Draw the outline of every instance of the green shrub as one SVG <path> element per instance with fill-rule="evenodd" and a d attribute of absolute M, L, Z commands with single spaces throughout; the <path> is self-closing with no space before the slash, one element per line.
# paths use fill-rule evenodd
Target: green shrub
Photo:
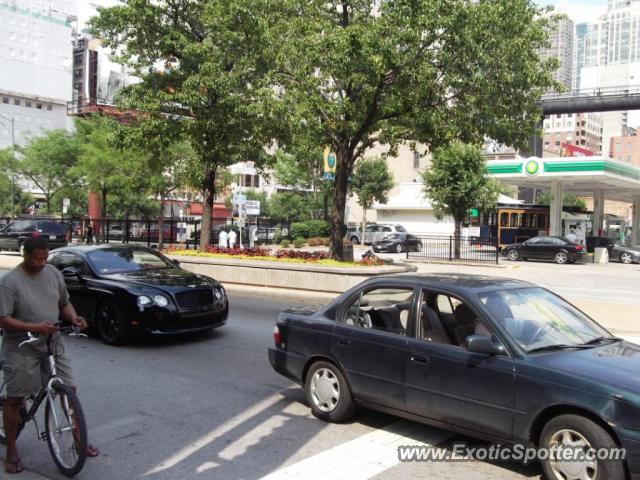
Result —
<path fill-rule="evenodd" d="M 291 224 L 291 226 L 289 230 L 289 234 L 291 238 L 307 238 L 310 236 L 309 233 L 307 222 L 296 222 Z"/>
<path fill-rule="evenodd" d="M 306 244 L 306 240 L 304 238 L 298 237 L 293 240 L 293 244 L 295 248 L 299 248 Z"/>
<path fill-rule="evenodd" d="M 281 247 L 285 248 L 289 247 L 290 243 L 288 239 L 283 239 L 280 244 Z"/>
<path fill-rule="evenodd" d="M 274 244 L 279 244 L 282 242 L 283 238 L 281 232 L 277 232 L 275 233 L 273 238 Z"/>
<path fill-rule="evenodd" d="M 305 222 L 307 226 L 307 230 L 308 236 L 305 238 L 314 237 L 328 237 L 330 234 L 330 224 L 324 220 L 310 220 Z"/>

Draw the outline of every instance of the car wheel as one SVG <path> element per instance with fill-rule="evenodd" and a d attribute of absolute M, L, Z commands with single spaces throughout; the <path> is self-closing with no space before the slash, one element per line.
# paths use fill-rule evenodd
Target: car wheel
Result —
<path fill-rule="evenodd" d="M 564 252 L 561 251 L 556 253 L 554 257 L 554 261 L 558 264 L 564 264 L 568 262 L 568 255 Z"/>
<path fill-rule="evenodd" d="M 358 237 L 354 236 L 352 236 L 350 240 L 351 244 L 354 245 L 358 245 L 360 243 Z"/>
<path fill-rule="evenodd" d="M 123 313 L 118 305 L 112 300 L 106 299 L 99 304 L 96 314 L 96 324 L 100 338 L 106 343 L 110 345 L 119 345 L 124 344 L 126 332 L 126 325 Z"/>
<path fill-rule="evenodd" d="M 339 369 L 334 365 L 328 362 L 322 361 L 318 361 L 311 366 L 306 377 L 305 389 L 308 402 L 314 415 L 319 419 L 332 422 L 340 422 L 346 420 L 352 416 L 355 409 L 350 390 L 344 377 Z"/>
<path fill-rule="evenodd" d="M 627 264 L 631 264 L 633 260 L 632 256 L 631 254 L 627 252 L 624 252 L 620 254 L 619 259 L 621 263 Z"/>
<path fill-rule="evenodd" d="M 507 253 L 507 258 L 512 261 L 517 261 L 520 257 L 520 255 L 518 251 L 514 249 L 510 249 Z"/>
<path fill-rule="evenodd" d="M 402 245 L 400 244 L 399 243 L 396 247 L 396 253 L 401 253 L 402 251 Z"/>
<path fill-rule="evenodd" d="M 604 449 L 611 451 L 618 448 L 612 437 L 600 426 L 594 422 L 581 416 L 568 414 L 555 417 L 546 424 L 540 438 L 540 446 L 550 452 L 563 452 L 568 450 L 572 456 L 570 461 L 561 461 L 550 458 L 540 461 L 546 478 L 551 479 L 571 479 L 576 478 L 594 480 L 610 480 L 626 478 L 623 460 L 608 460 L 590 459 L 585 456 L 589 451 L 590 455 Z M 560 453 L 561 457 L 566 455 Z"/>

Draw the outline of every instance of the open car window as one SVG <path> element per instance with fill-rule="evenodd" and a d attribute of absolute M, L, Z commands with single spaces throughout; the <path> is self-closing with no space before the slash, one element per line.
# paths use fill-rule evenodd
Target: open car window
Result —
<path fill-rule="evenodd" d="M 171 268 L 175 267 L 158 254 L 148 250 L 132 248 L 122 249 L 107 249 L 94 250 L 87 253 L 87 257 L 92 264 L 96 272 L 100 274 L 107 274 L 126 273 L 144 270 Z"/>
<path fill-rule="evenodd" d="M 351 304 L 347 307 L 343 321 L 345 324 L 365 329 L 377 330 L 400 335 L 407 335 L 414 294 L 413 288 L 397 288 L 380 288 L 363 292 L 351 301 Z"/>

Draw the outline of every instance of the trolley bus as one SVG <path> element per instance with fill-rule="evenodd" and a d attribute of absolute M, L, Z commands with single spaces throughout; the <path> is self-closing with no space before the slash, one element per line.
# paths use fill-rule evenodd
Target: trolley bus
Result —
<path fill-rule="evenodd" d="M 500 248 L 506 245 L 523 242 L 529 238 L 539 235 L 546 235 L 549 231 L 549 206 L 541 205 L 518 205 L 498 204 L 495 212 L 481 214 L 480 222 L 480 234 L 481 238 L 496 238 L 498 241 L 498 247 Z"/>

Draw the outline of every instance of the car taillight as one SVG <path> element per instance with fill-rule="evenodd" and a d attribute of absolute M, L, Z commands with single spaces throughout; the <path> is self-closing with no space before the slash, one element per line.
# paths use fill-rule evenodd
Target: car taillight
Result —
<path fill-rule="evenodd" d="M 577 245 L 576 247 L 576 251 L 580 252 L 581 251 L 585 248 L 581 245 Z"/>
<path fill-rule="evenodd" d="M 39 231 L 36 230 L 32 232 L 32 237 L 39 237 L 40 235 Z"/>
<path fill-rule="evenodd" d="M 274 342 L 277 347 L 281 346 L 281 337 L 280 332 L 278 326 L 275 326 L 273 332 Z"/>

